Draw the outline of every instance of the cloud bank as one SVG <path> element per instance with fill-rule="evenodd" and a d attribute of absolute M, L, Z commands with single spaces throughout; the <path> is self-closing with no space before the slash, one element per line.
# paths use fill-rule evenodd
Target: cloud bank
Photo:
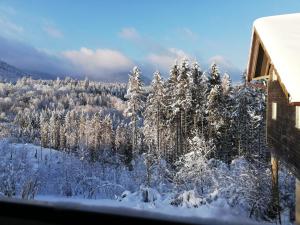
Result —
<path fill-rule="evenodd" d="M 74 76 L 80 78 L 87 76 L 92 79 L 99 80 L 114 81 L 118 80 L 123 81 L 127 81 L 128 77 L 127 75 L 134 63 L 127 57 L 119 51 L 108 49 L 100 49 L 92 50 L 84 47 L 79 50 L 71 50 L 62 52 L 55 55 L 47 53 L 47 51 L 42 51 L 35 48 L 22 42 L 14 40 L 9 40 L 0 36 L 0 59 L 23 70 L 27 71 L 42 72 L 56 75 L 57 76 Z"/>
<path fill-rule="evenodd" d="M 9 38 L 13 38 L 18 39 L 17 37 L 24 31 L 23 27 L 16 24 L 11 21 L 6 17 L 2 15 L 0 15 L 0 27 L 2 35 Z"/>
<path fill-rule="evenodd" d="M 0 59 L 21 69 L 29 71 L 40 71 L 52 73 L 56 73 L 60 74 L 68 71 L 68 70 L 63 61 L 59 57 L 52 55 L 46 53 L 35 48 L 20 41 L 9 39 L 4 38 L 0 36 Z"/>
<path fill-rule="evenodd" d="M 83 47 L 79 50 L 75 50 L 65 51 L 61 55 L 74 66 L 79 71 L 86 74 L 94 77 L 98 75 L 103 75 L 108 74 L 119 73 L 123 71 L 128 71 L 133 66 L 133 62 L 127 57 L 122 53 L 116 50 L 106 49 L 98 49 L 94 50 Z"/>

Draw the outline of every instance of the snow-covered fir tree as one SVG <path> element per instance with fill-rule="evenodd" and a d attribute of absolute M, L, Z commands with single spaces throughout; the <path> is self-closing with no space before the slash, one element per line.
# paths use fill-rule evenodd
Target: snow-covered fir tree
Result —
<path fill-rule="evenodd" d="M 146 143 L 150 151 L 154 154 L 160 155 L 164 155 L 161 146 L 161 140 L 162 136 L 161 133 L 162 129 L 163 111 L 164 106 L 163 101 L 163 82 L 160 74 L 158 71 L 154 73 L 153 80 L 151 84 L 151 90 L 149 94 L 146 102 L 146 106 L 144 114 L 144 132 L 146 139 Z"/>
<path fill-rule="evenodd" d="M 144 106 L 143 102 L 144 98 L 144 95 L 143 84 L 140 77 L 140 71 L 138 67 L 134 67 L 130 75 L 129 76 L 128 88 L 126 96 L 127 100 L 128 98 L 126 112 L 129 117 L 130 117 L 132 129 L 132 148 L 133 154 L 139 153 L 138 152 L 138 145 L 137 147 L 138 141 L 139 131 L 138 127 L 141 121 L 141 117 Z"/>

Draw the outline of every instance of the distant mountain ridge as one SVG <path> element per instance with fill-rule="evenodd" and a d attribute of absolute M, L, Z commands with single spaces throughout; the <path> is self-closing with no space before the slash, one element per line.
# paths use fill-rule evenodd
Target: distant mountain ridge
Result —
<path fill-rule="evenodd" d="M 0 81 L 9 82 L 15 82 L 22 77 L 26 76 L 29 77 L 29 76 L 35 79 L 53 80 L 57 78 L 58 77 L 63 78 L 66 76 L 51 74 L 51 73 L 36 71 L 23 70 L 5 62 L 1 60 L 0 61 Z M 87 76 L 89 79 L 93 80 L 97 80 L 103 82 L 123 82 L 127 84 L 129 71 L 127 72 L 123 72 L 117 73 L 112 76 L 108 78 L 102 78 L 96 79 L 92 76 Z M 142 75 L 141 78 L 143 82 L 147 85 L 151 83 L 151 79 L 149 77 Z M 85 79 L 86 76 L 81 75 L 76 76 L 74 75 L 67 75 L 73 78 L 81 80 Z"/>
<path fill-rule="evenodd" d="M 15 82 L 20 78 L 25 76 L 29 76 L 35 79 L 56 79 L 56 76 L 52 74 L 49 74 L 44 72 L 30 71 L 26 71 L 18 68 L 5 62 L 0 60 L 0 81 L 13 82 Z"/>
<path fill-rule="evenodd" d="M 21 77 L 25 76 L 29 76 L 29 74 L 3 61 L 0 61 L 0 81 L 9 81 L 14 82 Z"/>

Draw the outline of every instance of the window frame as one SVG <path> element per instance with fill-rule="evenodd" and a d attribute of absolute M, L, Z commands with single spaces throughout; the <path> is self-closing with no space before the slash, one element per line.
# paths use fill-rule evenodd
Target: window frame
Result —
<path fill-rule="evenodd" d="M 300 106 L 295 106 L 295 127 L 298 129 L 300 129 Z"/>
<path fill-rule="evenodd" d="M 275 120 L 276 122 L 277 118 L 278 110 L 278 106 L 277 102 L 272 102 L 272 106 L 271 109 L 272 107 L 271 113 L 272 115 L 271 116 L 272 120 Z"/>

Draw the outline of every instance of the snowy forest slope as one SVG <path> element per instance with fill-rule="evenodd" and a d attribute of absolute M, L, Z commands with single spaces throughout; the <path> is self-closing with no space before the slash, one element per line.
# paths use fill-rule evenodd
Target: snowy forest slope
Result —
<path fill-rule="evenodd" d="M 270 154 L 265 142 L 265 97 L 264 84 L 250 85 L 243 79 L 240 85 L 232 86 L 229 74 L 221 74 L 215 63 L 208 71 L 202 71 L 196 62 L 191 64 L 185 59 L 179 64 L 173 64 L 168 78 L 164 80 L 159 72 L 155 72 L 150 88 L 145 89 L 140 76 L 140 70 L 136 67 L 131 71 L 128 84 L 116 83 L 103 83 L 86 80 L 82 81 L 69 78 L 53 80 L 33 80 L 29 78 L 23 78 L 14 83 L 0 83 L 0 124 L 2 141 L 0 147 L 2 160 L 0 165 L 2 180 L 6 183 L 0 187 L 0 191 L 4 196 L 30 198 L 47 194 L 82 198 L 111 199 L 148 203 L 158 208 L 161 202 L 172 207 L 195 208 L 206 206 L 215 206 L 229 208 L 236 214 L 240 214 L 258 220 L 275 221 L 277 217 L 272 208 L 271 174 L 269 163 Z M 286 213 L 294 206 L 293 189 L 294 178 L 284 169 L 280 172 L 281 212 Z"/>

